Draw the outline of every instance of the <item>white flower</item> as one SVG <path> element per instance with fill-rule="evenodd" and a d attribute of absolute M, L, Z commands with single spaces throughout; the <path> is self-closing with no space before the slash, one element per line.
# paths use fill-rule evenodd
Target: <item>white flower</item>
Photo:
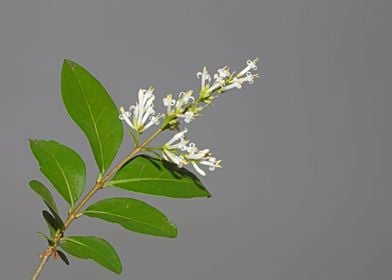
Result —
<path fill-rule="evenodd" d="M 185 139 L 185 135 L 187 132 L 187 128 L 175 134 L 162 148 L 162 155 L 165 160 L 175 163 L 177 166 L 182 167 L 187 165 L 190 163 L 194 168 L 200 175 L 205 176 L 206 174 L 204 170 L 199 167 L 199 165 L 203 165 L 208 166 L 210 171 L 214 171 L 216 167 L 221 167 L 220 164 L 221 161 L 216 160 L 216 158 L 212 157 L 209 149 L 199 150 L 193 142 L 188 145 L 189 140 Z"/>
<path fill-rule="evenodd" d="M 257 70 L 257 65 L 256 65 L 259 60 L 259 58 L 255 58 L 252 62 L 252 60 L 248 60 L 247 63 L 247 67 L 245 67 L 242 71 L 237 74 L 237 78 L 238 77 L 244 76 L 243 75 L 251 70 Z"/>
<path fill-rule="evenodd" d="M 187 151 L 190 153 L 184 156 L 185 160 L 189 161 L 197 172 L 201 175 L 204 176 L 206 175 L 205 171 L 199 167 L 199 164 L 208 166 L 210 171 L 214 171 L 216 167 L 221 167 L 220 164 L 221 161 L 216 160 L 216 158 L 212 157 L 209 149 L 198 150 L 196 147 L 192 147 L 192 149 Z"/>
<path fill-rule="evenodd" d="M 200 164 L 204 165 L 209 166 L 209 170 L 212 171 L 214 171 L 216 167 L 221 167 L 220 164 L 221 161 L 220 160 L 216 160 L 216 158 L 214 157 L 209 157 L 208 160 L 206 160 L 200 161 Z"/>
<path fill-rule="evenodd" d="M 228 66 L 226 66 L 220 69 L 218 69 L 216 74 L 214 74 L 214 79 L 219 81 L 224 79 L 230 76 L 230 72 Z"/>
<path fill-rule="evenodd" d="M 148 89 L 140 89 L 138 93 L 138 102 L 134 105 L 130 106 L 129 111 L 125 111 L 123 107 L 119 108 L 121 113 L 119 117 L 120 119 L 125 121 L 130 127 L 139 133 L 143 132 L 147 129 L 154 124 L 159 124 L 159 119 L 165 115 L 159 113 L 156 117 L 153 102 L 155 98 L 153 93 L 154 89 L 151 87 Z M 151 120 L 147 123 L 146 125 L 147 120 Z"/>
<path fill-rule="evenodd" d="M 251 72 L 247 72 L 246 75 L 246 80 L 249 84 L 253 84 L 255 78 L 257 78 L 260 76 L 257 74 L 252 74 Z"/>
<path fill-rule="evenodd" d="M 176 112 L 181 113 L 182 113 L 186 106 L 189 105 L 189 101 L 194 102 L 195 98 L 192 96 L 194 91 L 190 90 L 186 92 L 182 92 L 179 94 L 179 98 L 176 103 Z"/>
<path fill-rule="evenodd" d="M 244 82 L 240 79 L 236 77 L 234 77 L 232 83 L 222 88 L 222 91 L 226 91 L 231 89 L 234 88 L 241 89 L 242 87 L 242 83 Z"/>
<path fill-rule="evenodd" d="M 186 129 L 185 127 L 183 130 L 175 134 L 164 146 L 164 148 L 172 149 L 176 149 L 178 147 L 173 146 L 175 142 L 177 142 L 179 140 L 183 140 L 185 136 L 185 135 L 188 131 L 187 127 Z"/>
<path fill-rule="evenodd" d="M 195 170 L 202 176 L 206 176 L 206 175 L 205 171 L 200 168 L 195 161 L 192 161 L 191 163 Z"/>
<path fill-rule="evenodd" d="M 251 72 L 247 72 L 245 77 L 237 78 L 239 77 L 234 77 L 232 82 L 226 86 L 222 88 L 222 91 L 226 91 L 233 88 L 241 89 L 244 82 L 248 82 L 249 84 L 253 84 L 255 78 L 257 78 L 260 76 L 257 74 L 252 74 Z"/>
<path fill-rule="evenodd" d="M 195 154 L 198 150 L 195 144 L 196 143 L 191 143 L 187 146 L 189 147 L 186 147 L 186 151 L 190 154 Z"/>
<path fill-rule="evenodd" d="M 190 160 L 201 160 L 206 158 L 209 153 L 209 149 L 198 150 L 196 149 L 197 150 L 187 155 L 186 154 L 186 158 Z"/>
<path fill-rule="evenodd" d="M 208 89 L 208 92 L 211 93 L 215 90 L 222 86 L 223 84 L 224 86 L 224 80 L 216 80 L 212 86 Z"/>
<path fill-rule="evenodd" d="M 169 114 L 172 110 L 172 105 L 173 107 L 176 103 L 176 101 L 177 100 L 173 99 L 172 94 L 168 94 L 163 100 L 163 103 L 166 108 L 167 106 L 167 111 Z"/>
<path fill-rule="evenodd" d="M 216 160 L 216 159 L 217 158 L 208 156 L 204 158 L 204 159 L 197 162 L 195 161 L 191 161 L 191 163 L 195 169 L 200 175 L 204 176 L 206 175 L 205 171 L 201 169 L 198 165 L 199 164 L 207 166 L 210 171 L 214 171 L 217 167 L 221 168 L 220 162 L 221 162 L 220 160 Z"/>
<path fill-rule="evenodd" d="M 153 124 L 158 125 L 160 124 L 160 119 L 164 117 L 165 115 L 160 113 L 159 114 L 150 116 L 150 121 L 146 124 L 145 124 L 143 129 L 142 132 L 144 131 L 153 125 Z"/>
<path fill-rule="evenodd" d="M 124 107 L 120 107 L 120 111 L 121 113 L 119 117 L 120 120 L 125 120 L 128 125 L 133 128 L 134 128 L 132 122 L 130 120 L 130 116 L 131 118 L 132 114 L 130 111 L 126 111 L 125 112 Z"/>
<path fill-rule="evenodd" d="M 170 161 L 178 165 L 178 167 L 182 167 L 182 166 L 187 164 L 187 162 L 183 156 L 178 152 L 181 150 L 186 150 L 186 145 L 188 142 L 184 137 L 187 132 L 187 128 L 184 128 L 183 130 L 175 134 L 162 148 L 162 156 L 163 156 L 165 160 Z"/>
<path fill-rule="evenodd" d="M 167 95 L 163 100 L 163 104 L 167 107 L 167 114 L 179 118 L 184 118 L 185 123 L 190 123 L 197 115 L 198 117 L 197 111 L 199 108 L 194 107 L 192 103 L 194 103 L 195 99 L 193 95 L 193 90 L 188 90 L 190 91 L 180 93 L 177 101 L 173 99 L 171 94 Z"/>
<path fill-rule="evenodd" d="M 214 79 L 215 79 L 214 83 L 208 90 L 209 93 L 213 92 L 213 91 L 222 86 L 225 84 L 227 78 L 230 77 L 231 74 L 227 65 L 224 68 L 218 69 L 216 74 L 214 74 Z"/>
<path fill-rule="evenodd" d="M 184 120 L 186 123 L 190 123 L 194 118 L 195 120 L 195 116 L 196 116 L 192 111 L 188 111 L 183 114 L 178 114 L 177 117 L 185 118 L 184 119 Z"/>
<path fill-rule="evenodd" d="M 163 150 L 162 153 L 163 158 L 168 161 L 170 161 L 174 163 L 180 168 L 187 164 L 187 163 L 182 155 L 180 155 L 176 154 L 169 150 Z"/>
<path fill-rule="evenodd" d="M 254 74 L 250 71 L 257 70 L 257 65 L 256 65 L 259 60 L 257 57 L 256 59 L 247 61 L 247 66 L 241 71 L 238 74 L 230 73 L 229 68 L 226 66 L 218 70 L 214 77 L 215 80 L 212 86 L 208 90 L 209 95 L 214 91 L 219 89 L 220 92 L 226 91 L 234 88 L 241 89 L 244 82 L 248 82 L 250 84 L 254 83 L 254 79 L 259 77 L 258 74 Z"/>
<path fill-rule="evenodd" d="M 207 70 L 205 66 L 203 69 L 203 72 L 198 72 L 197 74 L 197 78 L 201 78 L 201 88 L 203 91 L 204 87 L 205 89 L 206 81 L 210 82 L 211 80 L 211 76 L 209 75 Z"/>

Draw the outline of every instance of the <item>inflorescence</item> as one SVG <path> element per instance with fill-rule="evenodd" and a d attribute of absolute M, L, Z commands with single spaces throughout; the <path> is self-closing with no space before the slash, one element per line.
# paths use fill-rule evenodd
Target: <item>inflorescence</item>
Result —
<path fill-rule="evenodd" d="M 213 77 L 209 74 L 206 67 L 196 75 L 201 81 L 201 85 L 199 96 L 195 97 L 192 90 L 183 91 L 179 93 L 177 99 L 174 99 L 173 94 L 167 94 L 163 100 L 163 104 L 166 108 L 166 112 L 157 114 L 154 108 L 154 103 L 155 97 L 153 88 L 145 89 L 140 89 L 138 95 L 138 102 L 127 110 L 121 107 L 119 118 L 127 123 L 136 133 L 137 137 L 155 124 L 160 125 L 162 120 L 161 130 L 169 129 L 178 131 L 166 144 L 159 148 L 163 158 L 168 161 L 175 163 L 178 167 L 183 167 L 191 164 L 200 175 L 205 176 L 205 171 L 198 165 L 204 165 L 211 171 L 221 167 L 221 161 L 213 157 L 209 149 L 198 149 L 195 144 L 186 138 L 187 128 L 180 129 L 182 121 L 188 124 L 196 118 L 205 107 L 213 103 L 216 97 L 234 88 L 241 89 L 244 83 L 252 84 L 259 75 L 253 71 L 257 70 L 258 57 L 255 59 L 247 61 L 247 66 L 239 72 L 230 72 L 230 68 L 227 66 L 217 70 Z"/>

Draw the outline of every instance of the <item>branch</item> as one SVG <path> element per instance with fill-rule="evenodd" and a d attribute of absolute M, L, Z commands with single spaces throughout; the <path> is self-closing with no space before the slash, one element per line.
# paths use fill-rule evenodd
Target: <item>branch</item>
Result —
<path fill-rule="evenodd" d="M 41 255 L 41 260 L 34 273 L 31 280 L 37 280 L 45 265 L 49 258 L 56 249 L 60 240 L 63 236 L 64 233 L 76 218 L 79 212 L 87 203 L 94 195 L 96 192 L 103 188 L 105 183 L 122 167 L 130 160 L 138 154 L 147 145 L 165 129 L 160 128 L 154 133 L 146 140 L 139 146 L 135 147 L 133 151 L 119 163 L 100 180 L 99 179 L 91 189 L 75 207 L 69 214 L 67 218 L 64 223 L 64 230 L 58 233 L 55 237 L 53 241 L 53 245 L 44 251 Z"/>

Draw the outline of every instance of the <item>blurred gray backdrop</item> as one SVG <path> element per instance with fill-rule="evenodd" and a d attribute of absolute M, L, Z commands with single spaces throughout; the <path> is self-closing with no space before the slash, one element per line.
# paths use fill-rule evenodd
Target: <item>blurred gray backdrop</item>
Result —
<path fill-rule="evenodd" d="M 392 271 L 392 203 L 391 172 L 392 164 L 391 19 L 392 2 L 388 0 L 316 0 L 169 1 L 37 0 L 1 0 L 0 8 L 0 279 L 29 279 L 45 242 L 34 234 L 46 228 L 41 218 L 42 202 L 28 189 L 27 181 L 41 176 L 28 148 L 28 137 L 56 139 L 78 150 L 87 161 L 91 184 L 97 173 L 85 138 L 66 115 L 60 96 L 60 70 L 63 58 L 70 58 L 82 64 L 101 80 L 119 106 L 134 104 L 138 88 L 153 85 L 159 95 L 200 86 L 195 74 L 206 64 L 211 71 L 228 63 L 234 69 L 241 69 L 248 58 L 261 57 L 261 79 L 241 92 L 233 92 L 220 99 L 189 127 L 191 137 L 202 147 L 210 147 L 225 166 L 203 180 L 214 196 L 206 200 L 177 200 L 135 195 L 162 209 L 179 226 L 179 237 L 174 240 L 155 238 L 124 231 L 118 226 L 84 218 L 76 222 L 69 232 L 73 234 L 96 234 L 113 242 L 123 260 L 124 274 L 118 277 L 90 261 L 71 259 L 72 267 L 66 267 L 60 262 L 50 261 L 41 279 L 226 280 L 230 279 L 297 280 L 390 280 Z M 103 195 L 133 194 L 107 189 Z M 130 139 L 125 140 L 122 152 L 129 149 Z"/>

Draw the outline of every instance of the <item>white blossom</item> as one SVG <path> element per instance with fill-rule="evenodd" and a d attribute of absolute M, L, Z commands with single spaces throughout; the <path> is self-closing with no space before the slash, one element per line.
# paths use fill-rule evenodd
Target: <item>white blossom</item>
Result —
<path fill-rule="evenodd" d="M 226 91 L 234 88 L 241 89 L 242 87 L 242 83 L 244 82 L 240 79 L 236 77 L 234 77 L 232 83 L 222 88 L 222 91 Z"/>
<path fill-rule="evenodd" d="M 209 93 L 211 93 L 215 90 L 224 85 L 225 83 L 226 78 L 230 77 L 231 74 L 228 67 L 226 65 L 224 68 L 218 69 L 216 74 L 214 74 L 214 78 L 215 80 L 213 84 L 208 90 Z"/>
<path fill-rule="evenodd" d="M 204 165 L 208 166 L 210 171 L 214 171 L 216 167 L 221 167 L 220 164 L 221 161 L 216 159 L 215 157 L 212 157 L 209 149 L 198 150 L 198 149 L 194 147 L 190 153 L 184 156 L 185 159 L 191 163 L 194 168 L 200 175 L 205 176 L 206 174 L 204 170 L 199 167 L 199 165 Z"/>
<path fill-rule="evenodd" d="M 182 113 L 186 106 L 190 104 L 189 102 L 194 102 L 195 98 L 193 96 L 193 92 L 194 91 L 190 90 L 186 92 L 182 92 L 179 94 L 179 98 L 176 103 L 176 112 L 181 113 Z"/>
<path fill-rule="evenodd" d="M 119 108 L 121 113 L 119 117 L 120 119 L 125 121 L 130 127 L 139 133 L 143 132 L 154 124 L 159 124 L 159 119 L 163 117 L 163 114 L 159 114 L 155 116 L 156 112 L 155 112 L 153 103 L 155 96 L 153 93 L 154 89 L 151 87 L 148 89 L 140 89 L 138 93 L 138 101 L 136 104 L 129 107 L 129 111 L 125 111 L 123 107 Z"/>
<path fill-rule="evenodd" d="M 241 71 L 237 74 L 237 78 L 238 77 L 244 76 L 243 75 L 251 70 L 257 70 L 257 65 L 256 65 L 259 60 L 259 58 L 255 58 L 254 60 L 247 60 L 247 67 L 246 67 Z"/>
<path fill-rule="evenodd" d="M 166 108 L 167 106 L 167 111 L 169 114 L 172 110 L 172 105 L 173 107 L 176 103 L 176 101 L 177 100 L 173 99 L 172 94 L 168 94 L 163 100 L 163 103 Z"/>
<path fill-rule="evenodd" d="M 209 75 L 206 67 L 204 67 L 202 72 L 198 72 L 197 74 L 197 78 L 201 78 L 201 87 L 202 91 L 204 89 L 206 85 L 206 81 L 210 82 L 211 80 L 211 76 Z"/>
<path fill-rule="evenodd" d="M 187 164 L 187 163 L 182 155 L 176 154 L 173 152 L 169 150 L 163 150 L 162 155 L 163 156 L 165 160 L 170 161 L 174 163 L 180 168 Z"/>
<path fill-rule="evenodd" d="M 230 76 L 230 68 L 229 70 L 228 66 L 226 66 L 220 69 L 218 69 L 216 74 L 214 74 L 214 79 L 218 81 L 224 80 L 226 78 Z"/>
<path fill-rule="evenodd" d="M 160 113 L 159 114 L 150 116 L 149 119 L 151 120 L 146 124 L 145 124 L 143 129 L 142 132 L 149 128 L 150 127 L 155 124 L 155 125 L 159 125 L 160 123 L 160 119 L 164 117 L 164 114 Z"/>
<path fill-rule="evenodd" d="M 195 120 L 195 115 L 192 111 L 188 111 L 183 114 L 178 114 L 177 117 L 184 118 L 184 120 L 186 123 L 190 123 L 194 118 Z"/>
<path fill-rule="evenodd" d="M 178 132 L 168 141 L 167 142 L 164 147 L 166 147 L 170 149 L 173 149 L 173 147 L 172 145 L 179 140 L 184 139 L 185 135 L 188 131 L 189 130 L 185 127 L 182 131 Z"/>
<path fill-rule="evenodd" d="M 165 160 L 175 163 L 178 167 L 182 167 L 182 166 L 187 164 L 187 162 L 184 157 L 184 156 L 179 153 L 179 151 L 184 150 L 186 149 L 186 145 L 188 142 L 185 138 L 185 134 L 188 132 L 187 128 L 184 128 L 183 130 L 175 134 L 162 148 L 162 155 Z"/>
<path fill-rule="evenodd" d="M 257 78 L 260 76 L 257 74 L 252 74 L 251 72 L 247 72 L 245 77 L 237 78 L 239 77 L 234 77 L 231 83 L 226 86 L 222 88 L 222 91 L 226 91 L 231 89 L 234 88 L 241 89 L 244 82 L 248 82 L 249 84 L 253 84 L 255 78 Z"/>
<path fill-rule="evenodd" d="M 209 171 L 214 171 L 216 167 L 220 167 L 220 160 L 216 160 L 216 158 L 211 156 L 210 150 L 208 149 L 199 150 L 194 143 L 190 143 L 188 146 L 189 140 L 185 139 L 185 134 L 187 133 L 187 129 L 184 129 L 173 136 L 162 148 L 162 155 L 165 160 L 175 163 L 177 166 L 182 167 L 191 164 L 194 168 L 200 175 L 204 176 L 206 175 L 205 171 L 198 165 L 208 166 Z"/>
<path fill-rule="evenodd" d="M 215 157 L 209 157 L 208 160 L 206 160 L 200 161 L 200 164 L 204 165 L 209 166 L 209 170 L 212 171 L 214 171 L 216 167 L 220 167 L 220 162 L 222 161 L 218 161 Z"/>
<path fill-rule="evenodd" d="M 190 90 L 185 92 L 180 92 L 177 100 L 173 99 L 172 95 L 168 94 L 163 100 L 163 104 L 167 107 L 167 115 L 177 118 L 183 118 L 186 123 L 190 123 L 198 114 L 199 107 L 192 106 L 195 101 L 195 97 L 193 96 L 193 92 L 194 91 Z"/>
<path fill-rule="evenodd" d="M 216 74 L 213 75 L 215 80 L 212 86 L 207 90 L 207 94 L 212 94 L 215 90 L 219 90 L 219 92 L 223 92 L 234 88 L 241 89 L 244 82 L 248 82 L 249 84 L 253 84 L 255 78 L 259 77 L 258 75 L 251 72 L 257 70 L 257 63 L 259 60 L 257 57 L 256 59 L 247 61 L 247 66 L 236 75 L 234 71 L 232 74 L 227 66 L 220 69 L 218 69 Z"/>

